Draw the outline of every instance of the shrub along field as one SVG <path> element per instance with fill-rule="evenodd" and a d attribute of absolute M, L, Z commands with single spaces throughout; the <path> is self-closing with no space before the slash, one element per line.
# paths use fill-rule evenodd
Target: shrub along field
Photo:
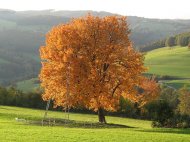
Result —
<path fill-rule="evenodd" d="M 148 121 L 132 119 L 116 117 L 107 117 L 107 121 L 110 125 L 101 125 L 97 123 L 97 115 L 81 114 L 70 113 L 70 120 L 73 120 L 73 124 L 64 125 L 66 124 L 61 125 L 57 123 L 57 119 L 62 120 L 65 118 L 65 114 L 62 112 L 48 112 L 48 116 L 56 119 L 55 126 L 41 126 L 41 121 L 43 117 L 44 111 L 42 110 L 30 109 L 4 106 L 0 106 L 0 140 L 3 141 L 39 141 L 64 141 L 68 142 L 79 141 L 83 142 L 88 141 L 95 142 L 101 142 L 105 141 L 114 142 L 120 142 L 124 141 L 127 142 L 134 142 L 138 141 L 145 142 L 159 142 L 157 141 L 166 142 L 189 142 L 190 138 L 190 129 L 177 129 L 155 128 L 151 128 L 151 121 Z M 15 118 L 19 119 L 17 122 Z M 86 125 L 90 123 L 92 125 Z M 21 121 L 20 119 L 25 119 Z"/>

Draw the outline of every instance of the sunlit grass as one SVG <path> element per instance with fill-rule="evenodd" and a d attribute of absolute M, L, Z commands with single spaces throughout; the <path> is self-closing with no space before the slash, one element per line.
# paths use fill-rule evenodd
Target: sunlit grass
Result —
<path fill-rule="evenodd" d="M 0 140 L 3 141 L 33 142 L 38 141 L 53 141 L 61 142 L 59 141 L 72 142 L 74 141 L 79 142 L 112 142 L 168 142 L 172 141 L 173 142 L 189 142 L 190 136 L 190 129 L 159 129 L 151 128 L 151 122 L 149 121 L 140 120 L 124 118 L 116 117 L 106 117 L 108 122 L 114 124 L 119 124 L 127 126 L 126 128 L 121 127 L 113 128 L 114 127 L 101 128 L 100 127 L 96 128 L 74 127 L 71 128 L 63 126 L 47 126 L 35 125 L 24 122 L 16 122 L 15 117 L 26 119 L 28 121 L 38 121 L 43 118 L 44 110 L 29 109 L 16 107 L 0 106 Z M 96 123 L 98 119 L 97 120 L 97 115 L 70 113 L 70 120 L 85 122 L 89 122 Z M 65 119 L 65 114 L 62 112 L 56 112 L 48 111 L 48 117 L 60 119 Z"/>
<path fill-rule="evenodd" d="M 164 47 L 166 48 L 161 48 L 148 52 L 145 57 L 145 65 L 149 68 L 148 72 L 152 74 L 161 75 L 166 75 L 170 76 L 186 78 L 190 78 L 190 50 L 186 47 L 174 47 L 168 48 L 170 47 Z"/>

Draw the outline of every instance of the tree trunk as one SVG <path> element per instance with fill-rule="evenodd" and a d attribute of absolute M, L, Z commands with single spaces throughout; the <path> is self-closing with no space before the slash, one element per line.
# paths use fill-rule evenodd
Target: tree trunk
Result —
<path fill-rule="evenodd" d="M 106 123 L 104 111 L 102 108 L 99 108 L 98 111 L 99 122 L 102 123 Z"/>

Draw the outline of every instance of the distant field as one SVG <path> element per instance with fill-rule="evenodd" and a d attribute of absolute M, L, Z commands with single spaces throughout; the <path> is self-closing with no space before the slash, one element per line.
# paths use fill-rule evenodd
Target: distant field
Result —
<path fill-rule="evenodd" d="M 32 78 L 34 79 L 26 80 L 22 81 L 17 83 L 17 87 L 18 89 L 23 91 L 24 92 L 32 92 L 39 88 L 39 84 L 35 82 L 39 79 L 35 78 Z"/>
<path fill-rule="evenodd" d="M 148 73 L 159 75 L 165 75 L 177 77 L 182 78 L 190 78 L 190 50 L 186 47 L 174 47 L 170 48 L 168 47 L 164 47 L 166 48 L 162 48 L 151 51 L 146 54 L 145 59 L 145 64 L 149 69 Z"/>
<path fill-rule="evenodd" d="M 6 60 L 0 58 L 0 64 L 9 64 L 10 62 Z"/>
<path fill-rule="evenodd" d="M 81 114 L 76 114 L 74 113 L 70 114 L 70 120 L 79 121 L 83 122 L 84 124 L 79 126 L 75 125 L 72 127 L 66 126 L 43 126 L 35 124 L 28 122 L 36 121 L 40 121 L 44 113 L 43 110 L 30 109 L 4 106 L 0 106 L 0 141 L 3 142 L 11 141 L 18 142 L 26 142 L 24 141 L 31 142 L 43 141 L 56 142 L 189 142 L 190 138 L 190 129 L 182 129 L 150 128 L 151 121 L 138 120 L 125 118 L 115 117 L 107 117 L 107 121 L 113 125 L 120 124 L 118 128 L 110 127 L 104 127 L 104 125 L 94 128 L 86 127 L 85 123 L 89 122 L 98 126 L 97 119 L 97 115 Z M 62 112 L 48 112 L 49 117 L 54 118 L 64 119 L 66 115 Z M 26 119 L 28 123 L 24 122 L 17 122 L 15 119 L 16 117 Z"/>
<path fill-rule="evenodd" d="M 188 80 L 177 80 L 165 81 L 166 84 L 173 87 L 177 89 L 184 87 L 184 86 L 190 89 L 190 79 Z"/>
<path fill-rule="evenodd" d="M 184 85 L 190 88 L 190 50 L 186 47 L 174 47 L 170 48 L 168 47 L 164 47 L 166 48 L 161 48 L 148 52 L 145 56 L 145 66 L 149 67 L 148 68 L 148 73 L 149 73 L 161 76 L 171 76 L 179 78 L 179 80 L 174 80 L 164 81 L 164 83 L 177 89 L 178 89 L 184 86 Z"/>
<path fill-rule="evenodd" d="M 16 26 L 16 24 L 17 23 L 6 20 L 0 19 L 0 30 L 5 29 L 7 29 L 12 28 Z"/>

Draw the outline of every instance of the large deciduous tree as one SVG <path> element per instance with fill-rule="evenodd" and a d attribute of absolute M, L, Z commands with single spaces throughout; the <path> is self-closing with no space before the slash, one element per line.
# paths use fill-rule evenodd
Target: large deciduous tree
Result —
<path fill-rule="evenodd" d="M 126 21 L 126 17 L 120 16 L 111 16 L 102 18 L 89 15 L 83 18 L 73 19 L 71 22 L 54 27 L 46 36 L 46 44 L 40 48 L 42 63 L 42 67 L 40 75 L 41 85 L 44 89 L 43 99 L 46 100 L 53 99 L 55 106 L 72 107 L 82 106 L 86 108 L 98 111 L 99 118 L 99 122 L 106 123 L 104 112 L 104 110 L 111 111 L 116 111 L 119 107 L 119 101 L 121 97 L 127 98 L 134 101 L 139 102 L 143 105 L 148 101 L 154 99 L 157 95 L 156 91 L 158 87 L 154 80 L 145 78 L 142 74 L 146 69 L 143 65 L 143 55 L 132 48 L 132 44 L 129 38 L 129 30 Z"/>

